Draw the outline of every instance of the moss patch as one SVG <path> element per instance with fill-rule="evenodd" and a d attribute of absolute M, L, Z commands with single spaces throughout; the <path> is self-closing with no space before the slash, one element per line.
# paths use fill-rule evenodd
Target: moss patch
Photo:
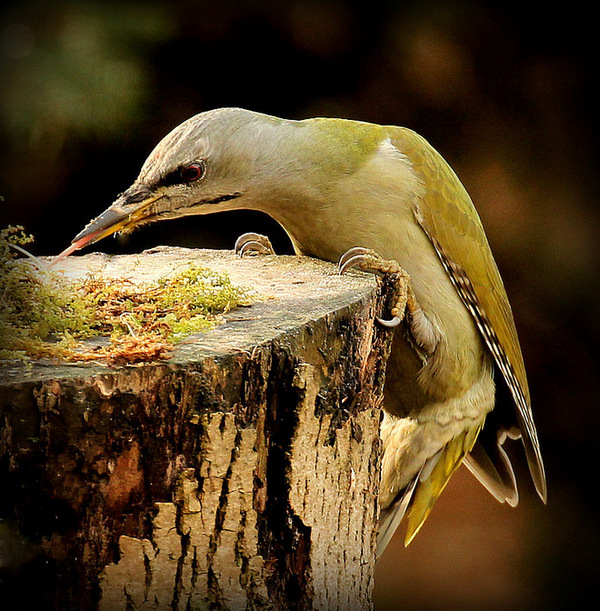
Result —
<path fill-rule="evenodd" d="M 251 303 L 248 293 L 240 287 L 234 286 L 226 275 L 192 264 L 182 271 L 159 279 L 155 284 L 136 284 L 125 278 L 116 279 L 93 275 L 77 281 L 67 279 L 60 273 L 49 270 L 45 264 L 32 258 L 17 258 L 21 254 L 27 254 L 23 247 L 33 240 L 20 227 L 10 227 L 0 232 L 0 359 L 32 359 L 46 358 L 71 361 L 98 361 L 112 365 L 161 360 L 169 357 L 175 343 L 189 334 L 211 329 L 223 320 L 223 315 L 230 309 Z M 108 338 L 104 345 L 86 348 L 85 339 L 100 336 Z"/>

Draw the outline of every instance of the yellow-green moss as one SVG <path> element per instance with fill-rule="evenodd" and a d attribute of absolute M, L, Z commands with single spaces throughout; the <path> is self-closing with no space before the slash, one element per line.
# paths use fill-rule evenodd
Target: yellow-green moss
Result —
<path fill-rule="evenodd" d="M 33 240 L 19 227 L 10 227 L 0 232 L 0 358 L 52 358 L 75 361 L 82 360 L 96 360 L 114 364 L 154 360 L 168 357 L 174 343 L 187 335 L 214 327 L 228 310 L 249 303 L 249 296 L 242 288 L 233 285 L 226 275 L 192 264 L 182 271 L 149 284 L 134 284 L 126 279 L 113 279 L 91 274 L 81 281 L 67 280 L 59 273 L 48 270 L 43 263 L 30 259 L 16 259 L 16 253 Z M 81 345 L 81 340 L 98 335 L 110 336 L 110 345 L 90 350 Z"/>

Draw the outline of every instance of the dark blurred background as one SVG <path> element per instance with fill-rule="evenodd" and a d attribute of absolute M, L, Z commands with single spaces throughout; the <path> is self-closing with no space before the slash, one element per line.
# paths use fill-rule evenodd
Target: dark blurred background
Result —
<path fill-rule="evenodd" d="M 55 255 L 69 244 L 72 237 L 132 182 L 149 151 L 171 128 L 195 113 L 221 106 L 239 106 L 288 118 L 335 116 L 409 126 L 424 135 L 449 160 L 471 193 L 483 219 L 512 302 L 530 377 L 534 408 L 548 474 L 550 498 L 546 507 L 539 502 L 525 472 L 518 444 L 512 448 L 521 472 L 521 504 L 514 510 L 496 503 L 464 469 L 456 474 L 417 539 L 404 551 L 400 532 L 377 565 L 376 609 L 557 609 L 582 607 L 594 594 L 599 573 L 600 515 L 595 490 L 600 415 L 597 382 L 599 364 L 598 149 L 597 19 L 591 10 L 572 2 L 558 7 L 486 2 L 294 0 L 262 0 L 253 2 L 176 0 L 147 2 L 20 0 L 0 8 L 0 207 L 0 227 L 18 222 L 35 235 L 34 253 Z M 292 252 L 286 236 L 276 224 L 255 213 L 232 213 L 219 216 L 190 218 L 146 228 L 123 240 L 105 240 L 98 247 L 108 252 L 133 252 L 158 244 L 230 248 L 241 231 L 257 230 L 272 236 L 278 252 Z"/>

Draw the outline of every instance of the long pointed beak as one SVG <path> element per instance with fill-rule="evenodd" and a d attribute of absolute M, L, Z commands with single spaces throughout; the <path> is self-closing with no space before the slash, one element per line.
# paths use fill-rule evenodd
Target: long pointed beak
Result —
<path fill-rule="evenodd" d="M 107 209 L 101 214 L 90 222 L 86 226 L 73 240 L 71 245 L 61 253 L 52 261 L 52 265 L 65 258 L 77 250 L 96 242 L 119 231 L 131 229 L 147 216 L 149 206 L 165 196 L 153 194 L 147 189 L 135 185 L 124 193 Z"/>

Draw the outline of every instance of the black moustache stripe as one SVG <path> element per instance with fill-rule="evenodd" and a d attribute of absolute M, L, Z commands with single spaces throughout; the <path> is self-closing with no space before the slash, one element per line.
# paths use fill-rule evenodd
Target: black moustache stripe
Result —
<path fill-rule="evenodd" d="M 192 205 L 197 205 L 197 203 L 210 205 L 211 204 L 215 204 L 230 200 L 235 199 L 241 196 L 243 192 L 235 192 L 233 193 L 219 196 L 211 199 L 203 200 Z"/>

